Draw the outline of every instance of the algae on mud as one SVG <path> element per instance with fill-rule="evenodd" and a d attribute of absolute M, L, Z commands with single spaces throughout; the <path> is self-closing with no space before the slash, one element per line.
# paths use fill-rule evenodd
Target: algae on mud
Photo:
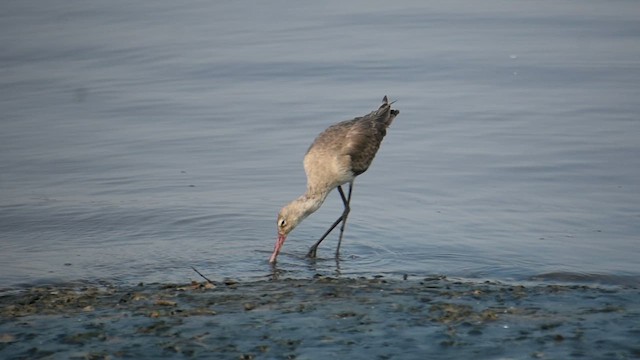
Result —
<path fill-rule="evenodd" d="M 345 278 L 317 277 L 311 280 L 295 279 L 250 282 L 225 281 L 214 287 L 207 283 L 195 283 L 183 285 L 142 284 L 133 287 L 108 285 L 61 285 L 0 292 L 0 357 L 7 359 L 45 358 L 56 357 L 94 359 L 139 358 L 212 358 L 247 359 L 262 358 L 317 359 L 329 357 L 365 359 L 414 358 L 520 358 L 636 358 L 640 356 L 640 305 L 637 301 L 640 291 L 637 287 L 600 287 L 577 285 L 512 285 L 493 282 L 476 282 L 458 281 L 437 277 L 425 279 Z"/>

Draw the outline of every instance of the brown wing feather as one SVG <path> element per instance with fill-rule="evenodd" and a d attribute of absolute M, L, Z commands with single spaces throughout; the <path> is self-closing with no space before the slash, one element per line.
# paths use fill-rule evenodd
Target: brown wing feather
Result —
<path fill-rule="evenodd" d="M 399 112 L 398 110 L 392 110 L 389 104 L 385 102 L 379 109 L 363 117 L 354 119 L 346 136 L 345 153 L 351 157 L 351 169 L 356 176 L 366 171 L 372 162 L 386 133 L 387 128 Z"/>
<path fill-rule="evenodd" d="M 322 152 L 335 154 L 337 156 L 345 155 L 351 157 L 350 166 L 354 176 L 361 174 L 367 170 L 374 158 L 386 133 L 386 129 L 392 122 L 394 118 L 398 115 L 399 111 L 390 108 L 390 104 L 385 101 L 378 110 L 372 112 L 364 116 L 341 122 L 333 125 L 328 128 L 317 137 L 310 147 L 307 152 L 308 153 L 313 149 L 321 149 Z"/>

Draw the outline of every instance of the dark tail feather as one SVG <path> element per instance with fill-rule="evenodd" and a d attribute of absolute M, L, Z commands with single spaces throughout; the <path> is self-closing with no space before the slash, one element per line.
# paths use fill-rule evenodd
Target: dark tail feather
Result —
<path fill-rule="evenodd" d="M 383 98 L 382 103 L 377 112 L 379 117 L 377 118 L 385 123 L 385 127 L 389 127 L 395 118 L 399 114 L 399 110 L 395 109 L 391 109 L 391 105 L 397 101 L 388 102 L 388 97 L 385 95 Z"/>

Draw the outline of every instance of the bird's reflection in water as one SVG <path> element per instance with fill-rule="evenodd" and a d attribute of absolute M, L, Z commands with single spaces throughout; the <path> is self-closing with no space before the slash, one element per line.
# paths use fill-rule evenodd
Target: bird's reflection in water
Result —
<path fill-rule="evenodd" d="M 323 272 L 329 271 L 328 266 L 326 266 L 327 259 L 319 259 L 316 257 L 305 257 L 308 263 L 307 267 L 309 271 L 315 273 L 315 276 L 321 276 L 322 271 Z M 340 256 L 336 255 L 334 258 L 335 262 L 335 268 L 333 272 L 335 276 L 341 276 Z"/>
<path fill-rule="evenodd" d="M 327 263 L 330 259 L 325 259 L 314 257 L 308 257 L 306 256 L 300 260 L 306 261 L 306 268 L 308 272 L 314 274 L 313 277 L 321 277 L 323 273 L 327 273 L 330 269 Z M 292 273 L 295 271 L 280 267 L 277 262 L 273 263 L 269 263 L 270 267 L 270 273 L 264 276 L 272 280 L 279 280 L 280 278 Z M 337 277 L 342 276 L 341 267 L 341 261 L 340 256 L 335 256 L 334 259 L 335 263 L 335 267 L 333 270 L 333 275 Z"/>

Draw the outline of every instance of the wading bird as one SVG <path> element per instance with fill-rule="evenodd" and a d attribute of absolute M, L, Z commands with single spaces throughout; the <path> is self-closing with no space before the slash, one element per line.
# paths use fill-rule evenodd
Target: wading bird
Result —
<path fill-rule="evenodd" d="M 319 135 L 308 149 L 304 159 L 304 167 L 307 178 L 307 192 L 280 210 L 277 220 L 278 237 L 269 262 L 274 263 L 288 235 L 301 221 L 320 208 L 329 193 L 337 187 L 344 205 L 343 213 L 310 249 L 307 256 L 316 257 L 317 248 L 324 239 L 337 225 L 341 223 L 339 240 L 336 252 L 338 257 L 347 217 L 350 211 L 350 203 L 354 179 L 367 170 L 372 162 L 389 126 L 400 111 L 391 108 L 391 104 L 385 95 L 382 105 L 376 110 L 366 115 L 332 125 Z M 341 185 L 349 183 L 348 195 L 346 197 Z"/>

